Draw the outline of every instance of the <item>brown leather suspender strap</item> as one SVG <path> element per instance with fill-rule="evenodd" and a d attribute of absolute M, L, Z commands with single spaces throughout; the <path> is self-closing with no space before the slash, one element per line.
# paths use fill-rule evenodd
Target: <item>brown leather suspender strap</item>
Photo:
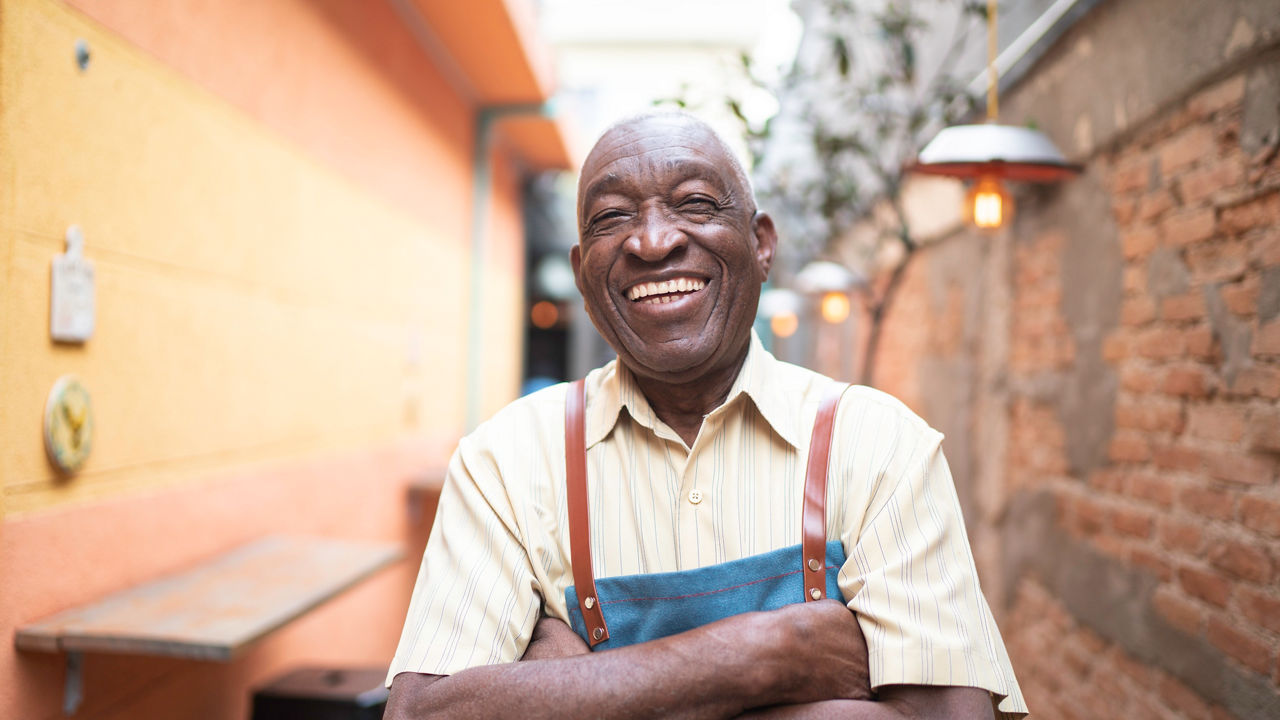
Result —
<path fill-rule="evenodd" d="M 805 602 L 823 599 L 826 593 L 826 521 L 825 514 L 828 465 L 836 411 L 840 400 L 848 385 L 842 385 L 824 399 L 817 413 L 812 436 L 806 474 L 802 518 L 802 554 Z"/>
<path fill-rule="evenodd" d="M 566 477 L 572 568 L 574 583 L 579 605 L 588 633 L 589 642 L 592 647 L 609 638 L 608 629 L 598 603 L 590 547 L 590 534 L 585 442 L 585 383 L 580 378 L 569 386 L 566 399 L 565 428 Z"/>

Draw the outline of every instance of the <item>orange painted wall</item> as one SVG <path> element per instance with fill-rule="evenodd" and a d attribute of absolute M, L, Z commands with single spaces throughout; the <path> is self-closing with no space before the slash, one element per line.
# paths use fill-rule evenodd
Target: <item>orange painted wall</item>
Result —
<path fill-rule="evenodd" d="M 525 304 L 524 281 L 525 250 L 522 238 L 521 195 L 521 173 L 499 142 L 493 165 L 493 194 L 488 226 L 486 269 L 484 275 L 485 312 L 486 320 L 482 345 L 482 375 L 484 379 L 480 400 L 480 418 L 487 418 L 506 404 L 518 393 L 519 371 L 523 356 L 523 337 Z M 513 360 L 517 372 L 511 372 Z"/>
<path fill-rule="evenodd" d="M 433 508 L 412 519 L 405 492 L 409 477 L 443 462 L 463 428 L 474 107 L 446 84 L 386 2 L 158 0 L 0 0 L 0 243 L 0 570 L 0 633 L 11 639 L 18 626 L 206 559 L 274 531 L 402 543 L 407 558 L 261 641 L 230 664 L 93 654 L 86 656 L 84 718 L 244 718 L 251 688 L 300 663 L 385 665 L 394 649 Z M 523 287 L 520 193 L 522 169 L 501 144 L 496 155 L 488 236 L 484 406 L 487 412 L 510 400 L 519 380 Z M 82 224 L 98 279 L 98 332 L 83 346 L 54 345 L 48 337 L 49 264 L 71 222 Z M 93 394 L 98 428 L 93 456 L 81 474 L 60 479 L 46 463 L 40 441 L 40 414 L 53 379 L 66 372 L 79 373 Z M 0 719 L 61 717 L 63 658 L 15 650 L 10 640 L 0 651 Z M 88 72 L 75 70 L 72 47 L 82 37 L 93 50 Z"/>
<path fill-rule="evenodd" d="M 466 99 L 459 97 L 419 48 L 387 1 L 353 2 L 346 0 L 274 0 L 267 2 L 208 0 L 67 0 L 69 4 L 139 48 L 350 177 L 360 186 L 377 192 L 461 240 L 469 230 L 468 214 L 458 211 L 469 203 L 473 109 Z"/>

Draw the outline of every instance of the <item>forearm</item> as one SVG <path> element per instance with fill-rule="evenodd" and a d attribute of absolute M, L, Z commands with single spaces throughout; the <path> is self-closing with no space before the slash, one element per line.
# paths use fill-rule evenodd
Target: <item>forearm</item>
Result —
<path fill-rule="evenodd" d="M 752 708 L 839 699 L 869 699 L 866 646 L 855 618 L 840 602 L 796 603 L 774 611 L 738 614 L 678 635 L 594 654 L 563 622 L 546 618 L 539 622 L 522 662 L 476 667 L 446 677 L 403 672 L 394 679 L 386 716 L 390 720 L 415 720 L 432 717 L 505 717 L 518 707 L 520 717 L 701 718 L 732 718 Z"/>
<path fill-rule="evenodd" d="M 760 708 L 740 715 L 738 720 L 928 720 L 936 718 L 950 720 L 992 720 L 993 712 L 990 694 L 978 688 L 941 686 L 893 686 L 884 689 L 883 697 L 880 701 L 838 700 Z"/>
<path fill-rule="evenodd" d="M 766 668 L 734 641 L 740 635 L 713 624 L 679 635 L 611 651 L 471 668 L 451 676 L 432 678 L 405 673 L 396 677 L 388 707 L 388 720 L 401 720 L 442 717 L 509 717 L 517 707 L 522 718 L 551 718 L 731 718 L 751 707 L 777 701 Z"/>
<path fill-rule="evenodd" d="M 738 716 L 738 720 L 903 720 L 911 716 L 904 715 L 888 704 L 876 701 L 832 700 L 820 702 L 769 707 L 753 710 Z"/>

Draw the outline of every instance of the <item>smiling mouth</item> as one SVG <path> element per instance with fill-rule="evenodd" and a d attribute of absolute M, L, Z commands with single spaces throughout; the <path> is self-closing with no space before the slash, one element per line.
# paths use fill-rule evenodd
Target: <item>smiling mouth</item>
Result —
<path fill-rule="evenodd" d="M 662 304 L 671 302 L 703 289 L 707 283 L 703 279 L 689 277 L 681 277 L 663 281 L 640 283 L 627 290 L 626 297 L 633 302 L 649 304 Z"/>

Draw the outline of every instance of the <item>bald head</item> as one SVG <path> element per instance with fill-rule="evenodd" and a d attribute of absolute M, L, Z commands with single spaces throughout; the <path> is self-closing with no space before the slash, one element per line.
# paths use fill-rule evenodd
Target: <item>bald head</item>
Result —
<path fill-rule="evenodd" d="M 611 125 L 602 133 L 584 162 L 578 185 L 577 209 L 580 230 L 582 226 L 583 201 L 586 195 L 586 179 L 594 175 L 604 156 L 615 158 L 621 153 L 643 154 L 655 140 L 664 142 L 674 138 L 682 139 L 686 144 L 696 145 L 731 178 L 734 186 L 733 191 L 744 207 L 753 215 L 756 210 L 755 197 L 747 174 L 734 151 L 710 125 L 693 115 L 683 111 L 653 110 L 624 118 Z"/>

